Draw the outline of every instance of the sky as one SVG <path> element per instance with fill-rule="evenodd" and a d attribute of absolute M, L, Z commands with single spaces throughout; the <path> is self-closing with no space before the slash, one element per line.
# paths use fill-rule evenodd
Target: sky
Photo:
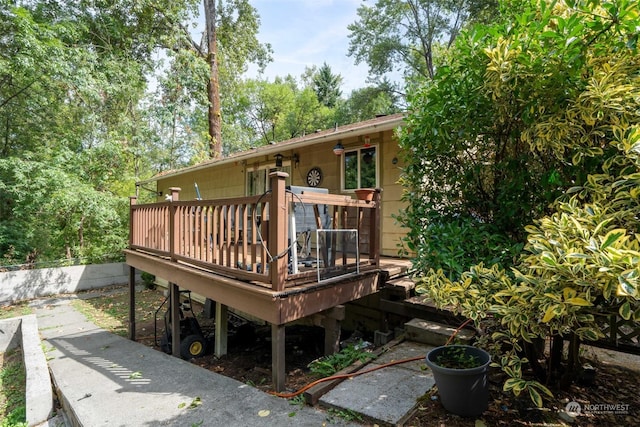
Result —
<path fill-rule="evenodd" d="M 330 66 L 333 73 L 342 75 L 343 80 L 342 93 L 347 96 L 352 90 L 366 86 L 367 64 L 355 65 L 354 59 L 347 56 L 349 42 L 347 26 L 357 20 L 357 9 L 362 0 L 249 0 L 258 11 L 261 21 L 258 39 L 262 42 L 271 44 L 273 51 L 273 60 L 265 70 L 265 77 L 272 81 L 275 76 L 285 76 L 289 73 L 298 79 L 307 67 L 314 65 L 319 67 L 325 62 Z M 248 77 L 257 77 L 257 71 L 253 68 L 249 73 Z"/>

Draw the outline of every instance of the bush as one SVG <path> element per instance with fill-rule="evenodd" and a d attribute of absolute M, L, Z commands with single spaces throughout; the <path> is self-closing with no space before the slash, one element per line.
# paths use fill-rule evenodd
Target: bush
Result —
<path fill-rule="evenodd" d="M 458 68 L 458 80 L 482 74 L 484 80 L 464 102 L 489 109 L 499 131 L 508 120 L 515 120 L 512 137 L 525 144 L 532 158 L 553 155 L 555 168 L 559 165 L 557 181 L 564 194 L 550 205 L 542 205 L 543 198 L 532 196 L 531 224 L 522 228 L 526 238 L 525 249 L 512 268 L 507 261 L 500 265 L 476 264 L 455 277 L 450 270 L 424 268 L 417 290 L 429 296 L 440 307 L 447 307 L 474 320 L 477 327 L 484 331 L 483 344 L 493 351 L 495 362 L 508 377 L 502 389 L 518 394 L 526 391 L 538 407 L 550 389 L 574 380 L 580 372 L 579 343 L 599 339 L 602 335 L 598 321 L 601 316 L 618 315 L 624 319 L 640 322 L 640 160 L 640 60 L 636 46 L 640 21 L 635 6 L 629 2 L 565 1 L 549 6 L 542 0 L 537 8 L 529 8 L 506 24 L 479 30 L 460 39 L 464 49 L 457 59 L 475 69 Z M 474 122 L 460 131 L 468 153 L 453 153 L 454 163 L 463 161 L 477 149 L 487 163 L 495 165 L 495 152 L 485 149 L 485 136 L 467 130 Z M 453 206 L 483 206 L 483 197 L 464 191 L 469 175 L 460 174 Z M 423 111 L 418 107 L 413 118 L 419 129 L 406 142 L 417 143 Z M 414 201 L 409 218 L 431 202 L 423 200 Z M 542 177 L 534 169 L 523 170 L 524 177 Z M 506 218 L 511 210 L 493 212 L 492 218 Z M 562 354 L 565 339 L 570 342 L 568 354 Z M 412 230 L 412 238 L 419 236 L 424 227 Z M 541 192 L 540 181 L 533 181 L 532 186 Z M 480 58 L 466 58 L 471 50 Z M 417 176 L 406 181 L 416 186 Z M 545 351 L 544 341 L 549 341 L 549 351 Z M 534 212 L 547 213 L 537 218 Z"/>

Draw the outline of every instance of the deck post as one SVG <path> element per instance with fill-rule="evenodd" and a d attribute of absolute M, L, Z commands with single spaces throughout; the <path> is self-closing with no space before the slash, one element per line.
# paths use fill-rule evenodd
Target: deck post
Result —
<path fill-rule="evenodd" d="M 285 390 L 286 375 L 285 360 L 285 325 L 280 325 L 272 324 L 272 380 L 274 391 L 281 392 Z"/>
<path fill-rule="evenodd" d="M 269 208 L 269 230 L 268 247 L 272 258 L 269 263 L 271 284 L 274 291 L 283 291 L 285 288 L 285 283 L 287 275 L 288 257 L 286 252 L 288 245 L 287 241 L 288 235 L 287 231 L 288 211 L 288 204 L 286 198 L 286 179 L 289 175 L 287 173 L 278 171 L 269 174 L 272 193 L 271 202 Z"/>
<path fill-rule="evenodd" d="M 379 266 L 380 262 L 380 243 L 381 217 L 380 213 L 381 199 L 381 189 L 377 188 L 374 194 L 375 209 L 371 209 L 370 224 L 370 236 L 369 259 L 374 265 Z"/>
<path fill-rule="evenodd" d="M 141 228 L 137 225 L 136 223 L 134 227 L 134 219 L 133 210 L 131 207 L 137 204 L 137 196 L 131 196 L 129 197 L 130 205 L 129 228 L 129 245 L 132 246 L 135 240 L 134 239 L 134 232 L 135 232 Z"/>
<path fill-rule="evenodd" d="M 136 337 L 136 330 L 135 307 L 135 281 L 136 271 L 135 267 L 130 266 L 129 269 L 129 329 L 128 334 L 130 340 L 135 341 Z"/>
<path fill-rule="evenodd" d="M 130 266 L 129 269 L 129 328 L 128 335 L 130 340 L 135 340 L 135 332 L 136 328 L 135 315 L 135 276 L 136 272 L 135 267 Z M 130 207 L 137 204 L 137 196 L 129 196 L 130 206 L 129 231 L 129 245 L 132 246 L 134 242 L 134 232 L 140 227 L 134 227 L 133 209 Z"/>
<path fill-rule="evenodd" d="M 215 320 L 215 356 L 219 357 L 227 354 L 228 323 L 228 306 L 227 306 L 216 301 Z"/>
<path fill-rule="evenodd" d="M 170 299 L 170 304 L 171 310 L 170 314 L 171 324 L 171 331 L 172 337 L 171 341 L 172 349 L 172 355 L 176 357 L 181 357 L 180 346 L 181 345 L 180 338 L 180 305 L 179 287 L 174 283 L 169 283 Z"/>
<path fill-rule="evenodd" d="M 176 261 L 175 254 L 179 252 L 179 240 L 180 232 L 178 223 L 180 219 L 176 205 L 170 206 L 170 221 L 169 225 L 170 253 L 172 261 Z M 179 193 L 182 189 L 178 187 L 170 187 L 169 189 L 171 193 L 170 200 L 172 202 L 179 200 Z"/>

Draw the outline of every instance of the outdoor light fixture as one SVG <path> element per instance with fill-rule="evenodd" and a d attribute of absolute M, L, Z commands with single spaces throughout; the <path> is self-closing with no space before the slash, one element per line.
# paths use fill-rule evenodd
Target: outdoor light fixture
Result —
<path fill-rule="evenodd" d="M 345 151 L 344 147 L 339 140 L 338 142 L 333 148 L 333 153 L 337 156 L 341 156 L 344 152 Z"/>
<path fill-rule="evenodd" d="M 285 157 L 281 154 L 279 153 L 274 156 L 276 161 L 275 165 L 279 168 L 283 166 L 283 157 Z"/>
<path fill-rule="evenodd" d="M 292 158 L 295 166 L 298 166 L 299 162 L 299 157 L 298 153 L 294 153 Z"/>

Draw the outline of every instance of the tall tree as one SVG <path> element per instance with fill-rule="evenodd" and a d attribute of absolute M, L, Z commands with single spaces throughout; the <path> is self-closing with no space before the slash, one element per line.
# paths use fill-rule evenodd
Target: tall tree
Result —
<path fill-rule="evenodd" d="M 270 45 L 260 43 L 256 37 L 260 22 L 256 9 L 250 5 L 248 0 L 204 0 L 203 4 L 206 23 L 205 33 L 202 42 L 196 41 L 182 22 L 173 22 L 180 37 L 171 44 L 167 44 L 168 48 L 190 50 L 208 65 L 205 91 L 208 95 L 208 120 L 209 158 L 215 158 L 222 155 L 222 126 L 221 103 L 225 102 L 225 97 L 232 96 L 235 83 L 247 69 L 249 63 L 256 63 L 261 70 L 270 59 L 271 49 Z"/>
<path fill-rule="evenodd" d="M 342 94 L 340 89 L 343 79 L 341 75 L 332 73 L 330 66 L 326 62 L 313 74 L 313 88 L 320 103 L 331 108 L 335 107 Z"/>
<path fill-rule="evenodd" d="M 119 254 L 126 243 L 126 197 L 133 189 L 132 159 L 146 128 L 137 109 L 147 84 L 145 78 L 153 63 L 152 54 L 167 30 L 164 20 L 169 16 L 181 20 L 185 2 L 155 2 L 122 0 L 115 2 L 0 2 L 0 25 L 3 35 L 0 42 L 0 137 L 3 157 L 0 167 L 0 247 L 4 262 L 16 263 L 88 256 L 95 261 L 105 254 Z M 163 14 L 156 13 L 159 7 L 163 8 Z"/>
<path fill-rule="evenodd" d="M 338 103 L 336 110 L 336 122 L 343 124 L 347 124 L 371 119 L 379 115 L 384 115 L 396 113 L 402 110 L 399 97 L 396 92 L 391 82 L 384 77 L 381 82 L 377 85 L 353 90 L 347 99 Z"/>
<path fill-rule="evenodd" d="M 209 154 L 211 158 L 216 158 L 221 156 L 221 145 L 222 141 L 221 124 L 220 91 L 217 52 L 216 10 L 216 0 L 204 0 L 204 11 L 206 23 L 207 55 L 207 62 L 209 66 L 209 79 L 207 85 L 207 91 L 209 103 L 208 110 L 209 144 Z"/>
<path fill-rule="evenodd" d="M 472 21 L 481 20 L 497 7 L 496 0 L 377 0 L 373 6 L 361 5 L 357 12 L 359 19 L 348 26 L 350 42 L 348 54 L 355 58 L 356 63 L 364 62 L 368 64 L 370 74 L 376 78 L 394 70 L 402 70 L 406 78 L 418 76 L 422 78 L 432 79 L 435 71 L 435 54 L 438 45 L 451 46 L 463 26 Z"/>
<path fill-rule="evenodd" d="M 321 104 L 312 88 L 308 86 L 299 87 L 295 79 L 291 75 L 284 78 L 277 77 L 274 82 L 270 82 L 262 80 L 248 80 L 243 91 L 245 114 L 248 120 L 244 122 L 247 131 L 253 134 L 252 141 L 254 146 L 292 138 L 326 128 L 331 124 L 334 116 L 333 110 Z"/>

